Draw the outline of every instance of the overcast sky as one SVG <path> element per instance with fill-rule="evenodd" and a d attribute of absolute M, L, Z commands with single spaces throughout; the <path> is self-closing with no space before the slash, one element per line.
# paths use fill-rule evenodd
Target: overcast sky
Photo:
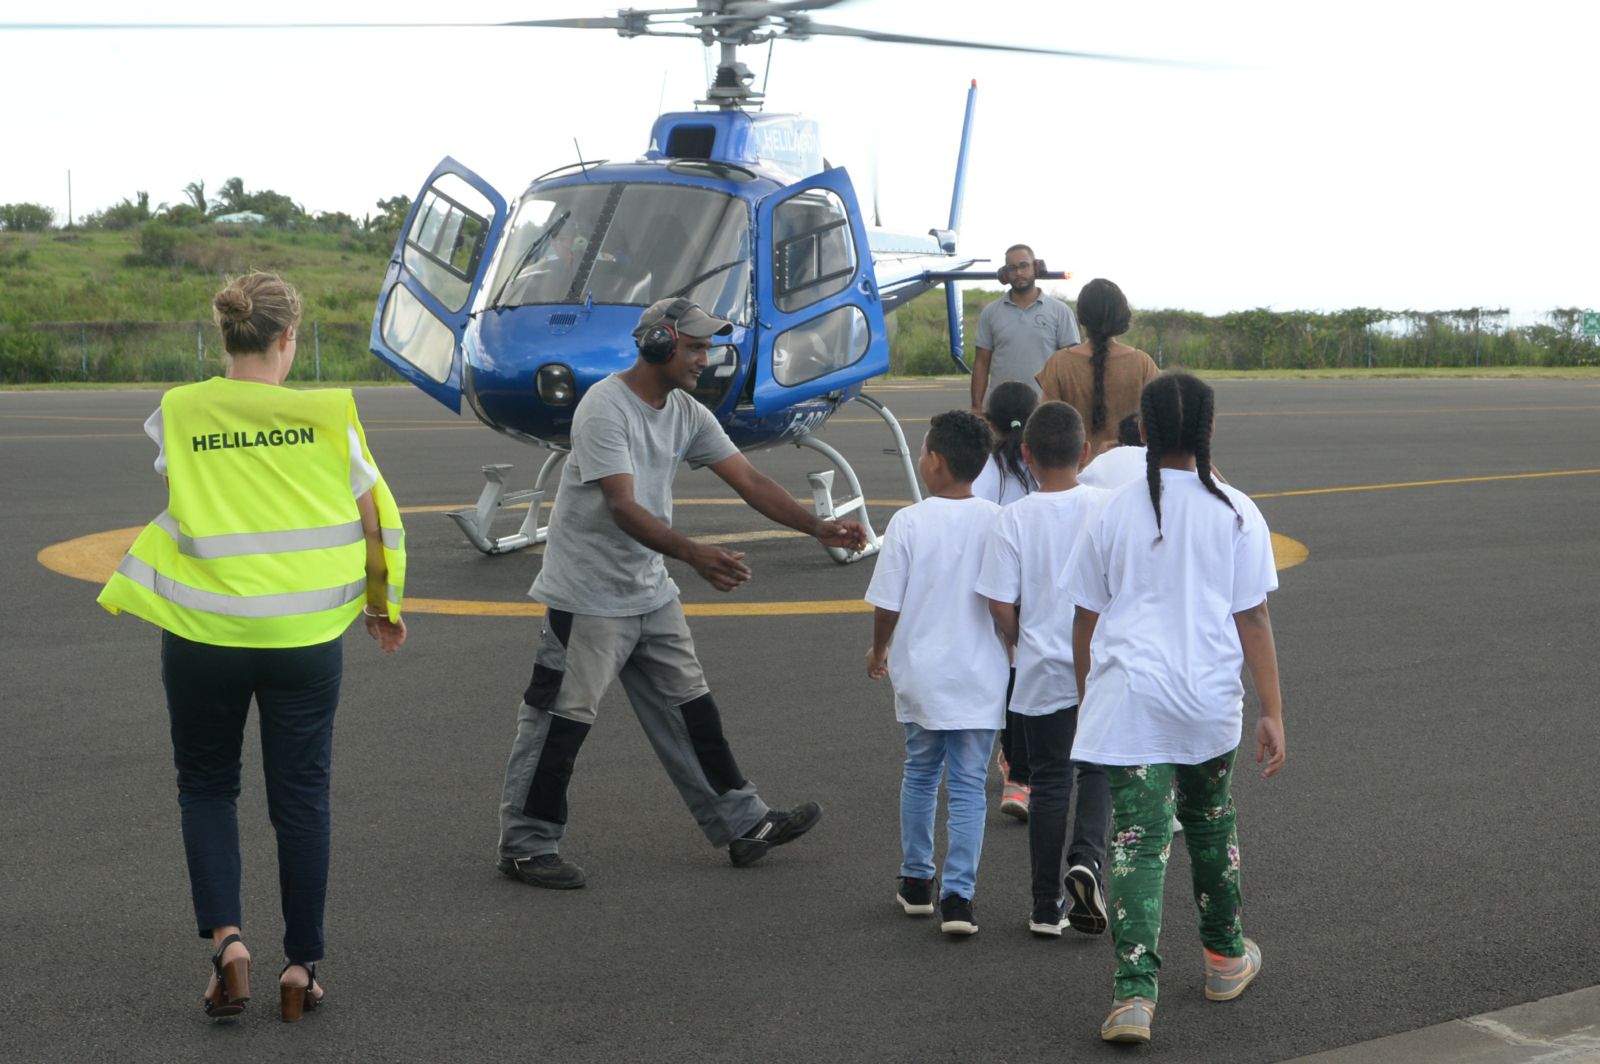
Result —
<path fill-rule="evenodd" d="M 1581 3 L 1164 2 L 987 4 L 938 0 L 853 0 L 814 16 L 820 21 L 920 34 L 1190 60 L 1216 68 L 1161 68 L 825 39 L 778 44 L 773 53 L 767 107 L 819 118 L 826 156 L 848 168 L 867 203 L 876 164 L 884 224 L 916 232 L 945 223 L 966 84 L 979 79 L 978 117 L 962 236 L 963 251 L 998 259 L 1007 243 L 1027 240 L 1052 267 L 1074 271 L 1066 296 L 1095 275 L 1116 279 L 1137 306 L 1193 309 L 1508 306 L 1522 316 L 1557 306 L 1600 306 L 1599 118 L 1595 114 L 1600 5 Z M 0 202 L 41 201 L 66 218 L 68 169 L 78 216 L 148 189 L 153 203 L 183 201 L 185 184 L 201 179 L 213 193 L 228 177 L 288 194 L 312 211 L 370 212 L 379 198 L 414 193 L 435 162 L 449 153 L 513 197 L 536 175 L 574 159 L 574 137 L 587 158 L 629 159 L 641 153 L 658 109 L 687 109 L 706 84 L 705 50 L 690 40 L 622 40 L 609 31 L 390 28 L 381 30 L 0 31 L 0 98 L 5 99 Z M 615 6 L 580 0 L 313 3 L 282 0 L 272 5 L 0 1 L 0 22 L 125 20 L 488 21 L 614 13 Z M 741 55 L 761 79 L 768 50 Z"/>

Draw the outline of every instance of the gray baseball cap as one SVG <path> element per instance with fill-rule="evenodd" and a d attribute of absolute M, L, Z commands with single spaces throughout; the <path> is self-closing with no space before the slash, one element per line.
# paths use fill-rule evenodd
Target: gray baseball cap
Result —
<path fill-rule="evenodd" d="M 692 302 L 687 310 L 671 324 L 679 334 L 697 338 L 704 338 L 732 333 L 733 324 L 729 321 L 712 316 Z M 643 312 L 633 333 L 635 337 L 641 336 L 648 329 L 666 320 L 668 312 L 679 299 L 669 298 L 657 301 Z"/>

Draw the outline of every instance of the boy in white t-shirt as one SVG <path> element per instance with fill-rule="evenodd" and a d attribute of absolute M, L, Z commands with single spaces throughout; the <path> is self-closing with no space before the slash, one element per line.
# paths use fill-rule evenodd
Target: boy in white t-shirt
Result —
<path fill-rule="evenodd" d="M 1074 603 L 1073 660 L 1082 701 L 1073 757 L 1107 765 L 1112 808 L 1110 903 L 1116 958 L 1114 1005 L 1101 1030 L 1106 1041 L 1149 1041 L 1161 961 L 1156 951 L 1173 812 L 1184 826 L 1204 950 L 1205 993 L 1208 1000 L 1230 1000 L 1242 993 L 1261 969 L 1261 950 L 1241 933 L 1238 845 L 1230 783 L 1242 730 L 1241 666 L 1249 667 L 1260 704 L 1255 753 L 1270 778 L 1282 768 L 1285 752 L 1277 661 L 1265 597 L 1278 585 L 1268 527 L 1247 495 L 1215 481 L 1209 465 L 1214 399 L 1211 388 L 1187 373 L 1168 373 L 1147 384 L 1141 396 L 1141 418 L 1150 477 L 1116 491 L 1080 539 L 1067 566 L 1066 590 Z"/>
<path fill-rule="evenodd" d="M 1104 767 L 1096 763 L 1074 764 L 1071 755 L 1078 714 L 1071 642 L 1073 606 L 1057 586 L 1078 535 L 1103 504 L 1110 493 L 1077 484 L 1077 471 L 1088 450 L 1082 416 L 1065 402 L 1042 403 L 1027 421 L 1020 451 L 1039 487 L 1000 513 L 987 545 L 976 591 L 986 597 L 997 628 L 1015 651 L 1016 674 L 1008 711 L 1021 722 L 1030 763 L 1031 803 L 1028 825 L 1032 886 L 1031 932 L 1058 937 L 1067 924 L 1087 934 L 1101 934 L 1108 924 L 1101 884 L 1109 824 L 1109 797 Z M 1078 799 L 1069 846 L 1067 816 L 1076 774 Z M 1063 900 L 1063 854 L 1068 868 L 1065 884 L 1073 903 L 1068 911 Z"/>
<path fill-rule="evenodd" d="M 1146 473 L 1146 450 L 1140 432 L 1137 413 L 1131 413 L 1119 422 L 1115 442 L 1109 442 L 1104 449 L 1080 470 L 1078 478 L 1079 483 L 1109 490 L 1114 490 L 1135 480 L 1145 479 Z"/>
<path fill-rule="evenodd" d="M 905 730 L 906 754 L 901 792 L 902 859 L 896 899 L 908 915 L 931 915 L 938 897 L 942 932 L 968 936 L 978 930 L 972 905 L 984 831 L 986 771 L 996 732 L 1003 724 L 1009 666 L 1007 651 L 989 615 L 986 600 L 973 591 L 986 542 L 1000 507 L 971 493 L 971 485 L 988 456 L 992 433 L 981 419 L 968 411 L 952 411 L 932 417 L 917 466 L 930 495 L 891 517 L 865 598 L 875 609 L 872 646 L 867 655 L 867 674 L 874 679 L 889 675 L 894 688 L 896 717 Z M 945 775 L 948 805 L 947 850 L 940 890 L 936 891 L 933 851 L 940 775 Z"/>

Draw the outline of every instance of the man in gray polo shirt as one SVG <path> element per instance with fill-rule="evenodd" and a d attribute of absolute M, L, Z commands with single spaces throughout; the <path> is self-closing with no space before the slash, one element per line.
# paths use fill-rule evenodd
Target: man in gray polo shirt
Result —
<path fill-rule="evenodd" d="M 1081 342 L 1078 324 L 1068 304 L 1042 293 L 1037 287 L 1034 251 L 1026 245 L 1017 244 L 1006 250 L 1003 274 L 1011 289 L 1005 298 L 986 306 L 979 317 L 971 384 L 972 409 L 982 413 L 988 393 L 998 384 L 1013 380 L 1025 381 L 1038 394 L 1039 388 L 1035 378 L 1054 351 Z"/>
<path fill-rule="evenodd" d="M 528 594 L 548 607 L 529 685 L 523 694 L 503 791 L 498 868 L 503 874 L 531 885 L 567 890 L 585 885 L 585 873 L 558 853 L 567 822 L 567 792 L 575 758 L 596 717 L 597 704 L 613 680 L 619 678 L 650 743 L 710 843 L 727 848 L 735 866 L 749 865 L 810 829 L 822 813 L 814 801 L 785 812 L 770 810 L 736 765 L 698 661 L 675 584 L 664 567 L 663 554 L 684 561 L 719 591 L 730 591 L 751 577 L 742 553 L 696 542 L 672 529 L 672 481 L 681 462 L 710 468 L 761 514 L 830 545 L 860 551 L 866 544 L 865 530 L 856 522 L 819 519 L 741 455 L 709 410 L 690 395 L 706 365 L 712 338 L 733 328 L 686 299 L 667 299 L 646 308 L 634 333 L 641 355 L 632 367 L 592 385 L 575 409 L 570 451 L 553 506 L 542 567 Z"/>

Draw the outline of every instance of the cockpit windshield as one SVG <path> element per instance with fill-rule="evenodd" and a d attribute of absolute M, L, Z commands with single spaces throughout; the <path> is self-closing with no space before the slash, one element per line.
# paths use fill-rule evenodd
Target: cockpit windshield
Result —
<path fill-rule="evenodd" d="M 661 184 L 596 183 L 571 185 L 535 192 L 520 202 L 489 290 L 489 307 L 593 302 L 645 306 L 660 299 L 685 296 L 719 317 L 748 325 L 751 251 L 748 206 L 739 198 L 708 190 Z"/>

